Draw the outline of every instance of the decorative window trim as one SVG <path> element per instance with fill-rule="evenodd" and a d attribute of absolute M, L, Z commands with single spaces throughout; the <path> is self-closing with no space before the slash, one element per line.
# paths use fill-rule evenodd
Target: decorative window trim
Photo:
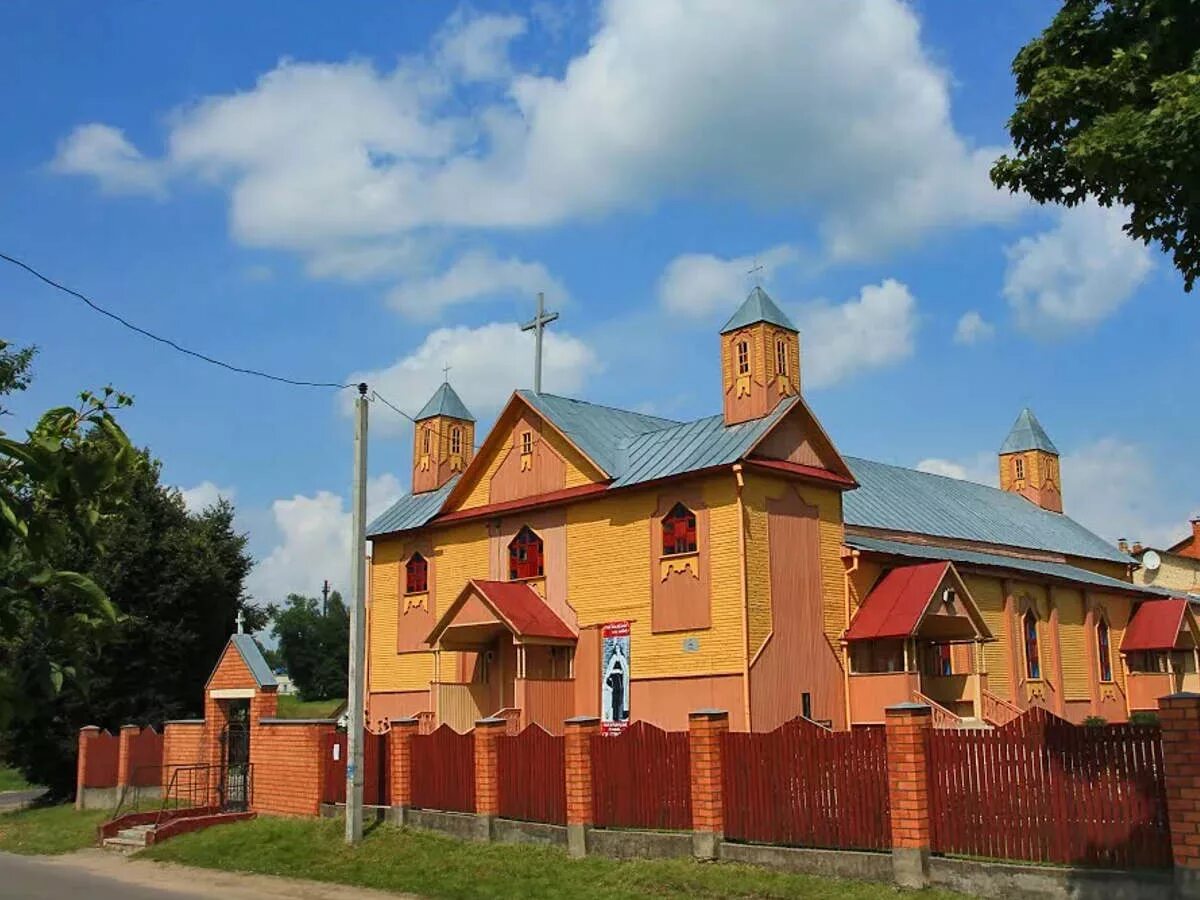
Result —
<path fill-rule="evenodd" d="M 672 506 L 668 513 L 659 520 L 663 558 L 696 554 L 698 550 L 698 525 L 696 513 L 681 501 L 677 501 Z M 668 550 L 667 545 L 669 520 L 671 524 L 672 549 Z M 679 549 L 681 541 L 684 549 Z"/>
<path fill-rule="evenodd" d="M 737 374 L 743 376 L 751 374 L 751 355 L 749 339 L 744 337 L 739 337 L 735 342 L 735 362 Z"/>
<path fill-rule="evenodd" d="M 790 376 L 788 363 L 789 351 L 788 342 L 786 337 L 781 336 L 776 338 L 776 366 L 777 374 L 786 378 Z"/>
<path fill-rule="evenodd" d="M 1014 480 L 1021 481 L 1025 480 L 1025 470 L 1024 459 L 1019 456 L 1013 458 L 1014 467 L 1013 468 Z"/>
<path fill-rule="evenodd" d="M 405 585 L 404 596 L 411 596 L 423 594 L 428 594 L 429 577 L 428 559 L 418 551 L 414 551 L 405 562 L 404 572 L 405 578 Z M 419 582 L 415 588 L 414 583 L 416 572 L 414 568 L 418 563 L 421 567 L 419 574 Z M 410 606 L 406 604 L 406 611 Z"/>
<path fill-rule="evenodd" d="M 1021 613 L 1020 622 L 1021 643 L 1026 682 L 1040 682 L 1044 680 L 1040 650 L 1040 634 L 1038 630 L 1040 619 L 1035 609 L 1031 605 Z M 1032 640 L 1028 631 L 1030 619 L 1033 625 Z M 1031 643 L 1034 651 L 1033 657 L 1029 656 Z"/>
<path fill-rule="evenodd" d="M 521 447 L 521 454 L 528 454 L 532 453 L 533 445 L 532 430 L 526 429 L 520 433 Z"/>
<path fill-rule="evenodd" d="M 422 428 L 422 453 L 429 454 L 431 443 L 431 427 L 427 425 Z"/>
<path fill-rule="evenodd" d="M 1111 627 L 1104 613 L 1099 613 L 1095 626 L 1095 644 L 1097 655 L 1097 674 L 1100 684 L 1111 684 L 1115 682 L 1111 642 Z"/>
<path fill-rule="evenodd" d="M 455 426 L 451 428 L 450 437 L 450 453 L 454 455 L 460 455 L 462 451 L 462 430 L 460 426 Z"/>
<path fill-rule="evenodd" d="M 523 525 L 508 544 L 508 581 L 528 581 L 545 577 L 545 557 L 544 540 L 529 525 Z"/>

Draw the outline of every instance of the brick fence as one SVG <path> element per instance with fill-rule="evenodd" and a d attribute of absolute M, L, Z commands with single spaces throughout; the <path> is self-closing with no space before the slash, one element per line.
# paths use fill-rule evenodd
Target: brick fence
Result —
<path fill-rule="evenodd" d="M 115 808 L 129 788 L 158 789 L 163 752 L 163 736 L 152 728 L 142 728 L 136 725 L 124 725 L 116 736 L 95 726 L 87 726 L 81 729 L 78 736 L 77 763 L 76 809 Z"/>

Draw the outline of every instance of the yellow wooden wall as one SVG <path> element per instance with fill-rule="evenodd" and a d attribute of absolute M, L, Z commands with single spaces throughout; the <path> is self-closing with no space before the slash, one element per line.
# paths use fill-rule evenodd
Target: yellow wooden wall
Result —
<path fill-rule="evenodd" d="M 630 492 L 570 506 L 567 513 L 568 577 L 568 598 L 576 610 L 580 627 L 614 621 L 631 620 L 631 651 L 634 677 L 645 678 L 676 675 L 741 673 L 744 660 L 740 597 L 740 571 L 736 501 L 733 474 L 722 474 L 703 481 L 703 497 L 709 511 L 711 601 L 712 627 L 703 630 L 651 634 L 651 572 L 650 519 L 657 508 L 659 493 L 669 493 L 669 488 Z M 699 641 L 698 652 L 683 652 L 683 642 L 690 637 Z"/>
<path fill-rule="evenodd" d="M 988 691 L 1004 699 L 1013 701 L 1011 675 L 1010 652 L 1004 618 L 1005 599 L 1002 579 L 968 574 L 963 577 L 964 583 L 978 607 L 986 625 L 996 640 L 984 645 L 984 663 L 988 678 Z"/>
<path fill-rule="evenodd" d="M 768 499 L 778 499 L 787 491 L 799 488 L 799 493 L 806 503 L 818 509 L 819 521 L 822 595 L 822 615 L 824 631 L 839 661 L 844 665 L 841 638 L 847 626 L 845 583 L 845 566 L 841 558 L 844 536 L 840 491 L 811 485 L 797 485 L 793 482 L 750 473 L 746 479 L 744 498 L 748 519 L 747 542 L 747 595 L 750 657 L 762 646 L 771 629 L 770 578 L 770 549 L 768 539 Z"/>
<path fill-rule="evenodd" d="M 1055 586 L 1052 591 L 1059 618 L 1059 636 L 1063 676 L 1063 689 L 1066 700 L 1091 700 L 1092 669 L 1089 642 L 1095 633 L 1085 625 L 1085 609 L 1082 591 Z"/>

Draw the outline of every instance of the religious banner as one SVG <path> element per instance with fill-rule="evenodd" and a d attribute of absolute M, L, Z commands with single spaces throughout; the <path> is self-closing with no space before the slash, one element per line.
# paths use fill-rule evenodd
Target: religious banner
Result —
<path fill-rule="evenodd" d="M 602 624 L 601 680 L 602 692 L 601 715 L 601 729 L 604 734 L 620 734 L 629 724 L 630 668 L 630 621 Z"/>

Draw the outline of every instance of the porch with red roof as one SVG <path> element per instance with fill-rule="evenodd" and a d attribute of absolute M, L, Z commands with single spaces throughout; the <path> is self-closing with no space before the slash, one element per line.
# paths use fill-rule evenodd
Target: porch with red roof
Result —
<path fill-rule="evenodd" d="M 1188 600 L 1181 598 L 1146 600 L 1138 606 L 1129 621 L 1120 648 L 1128 669 L 1128 697 L 1131 710 L 1157 710 L 1160 697 L 1181 691 L 1200 691 L 1200 630 Z"/>

